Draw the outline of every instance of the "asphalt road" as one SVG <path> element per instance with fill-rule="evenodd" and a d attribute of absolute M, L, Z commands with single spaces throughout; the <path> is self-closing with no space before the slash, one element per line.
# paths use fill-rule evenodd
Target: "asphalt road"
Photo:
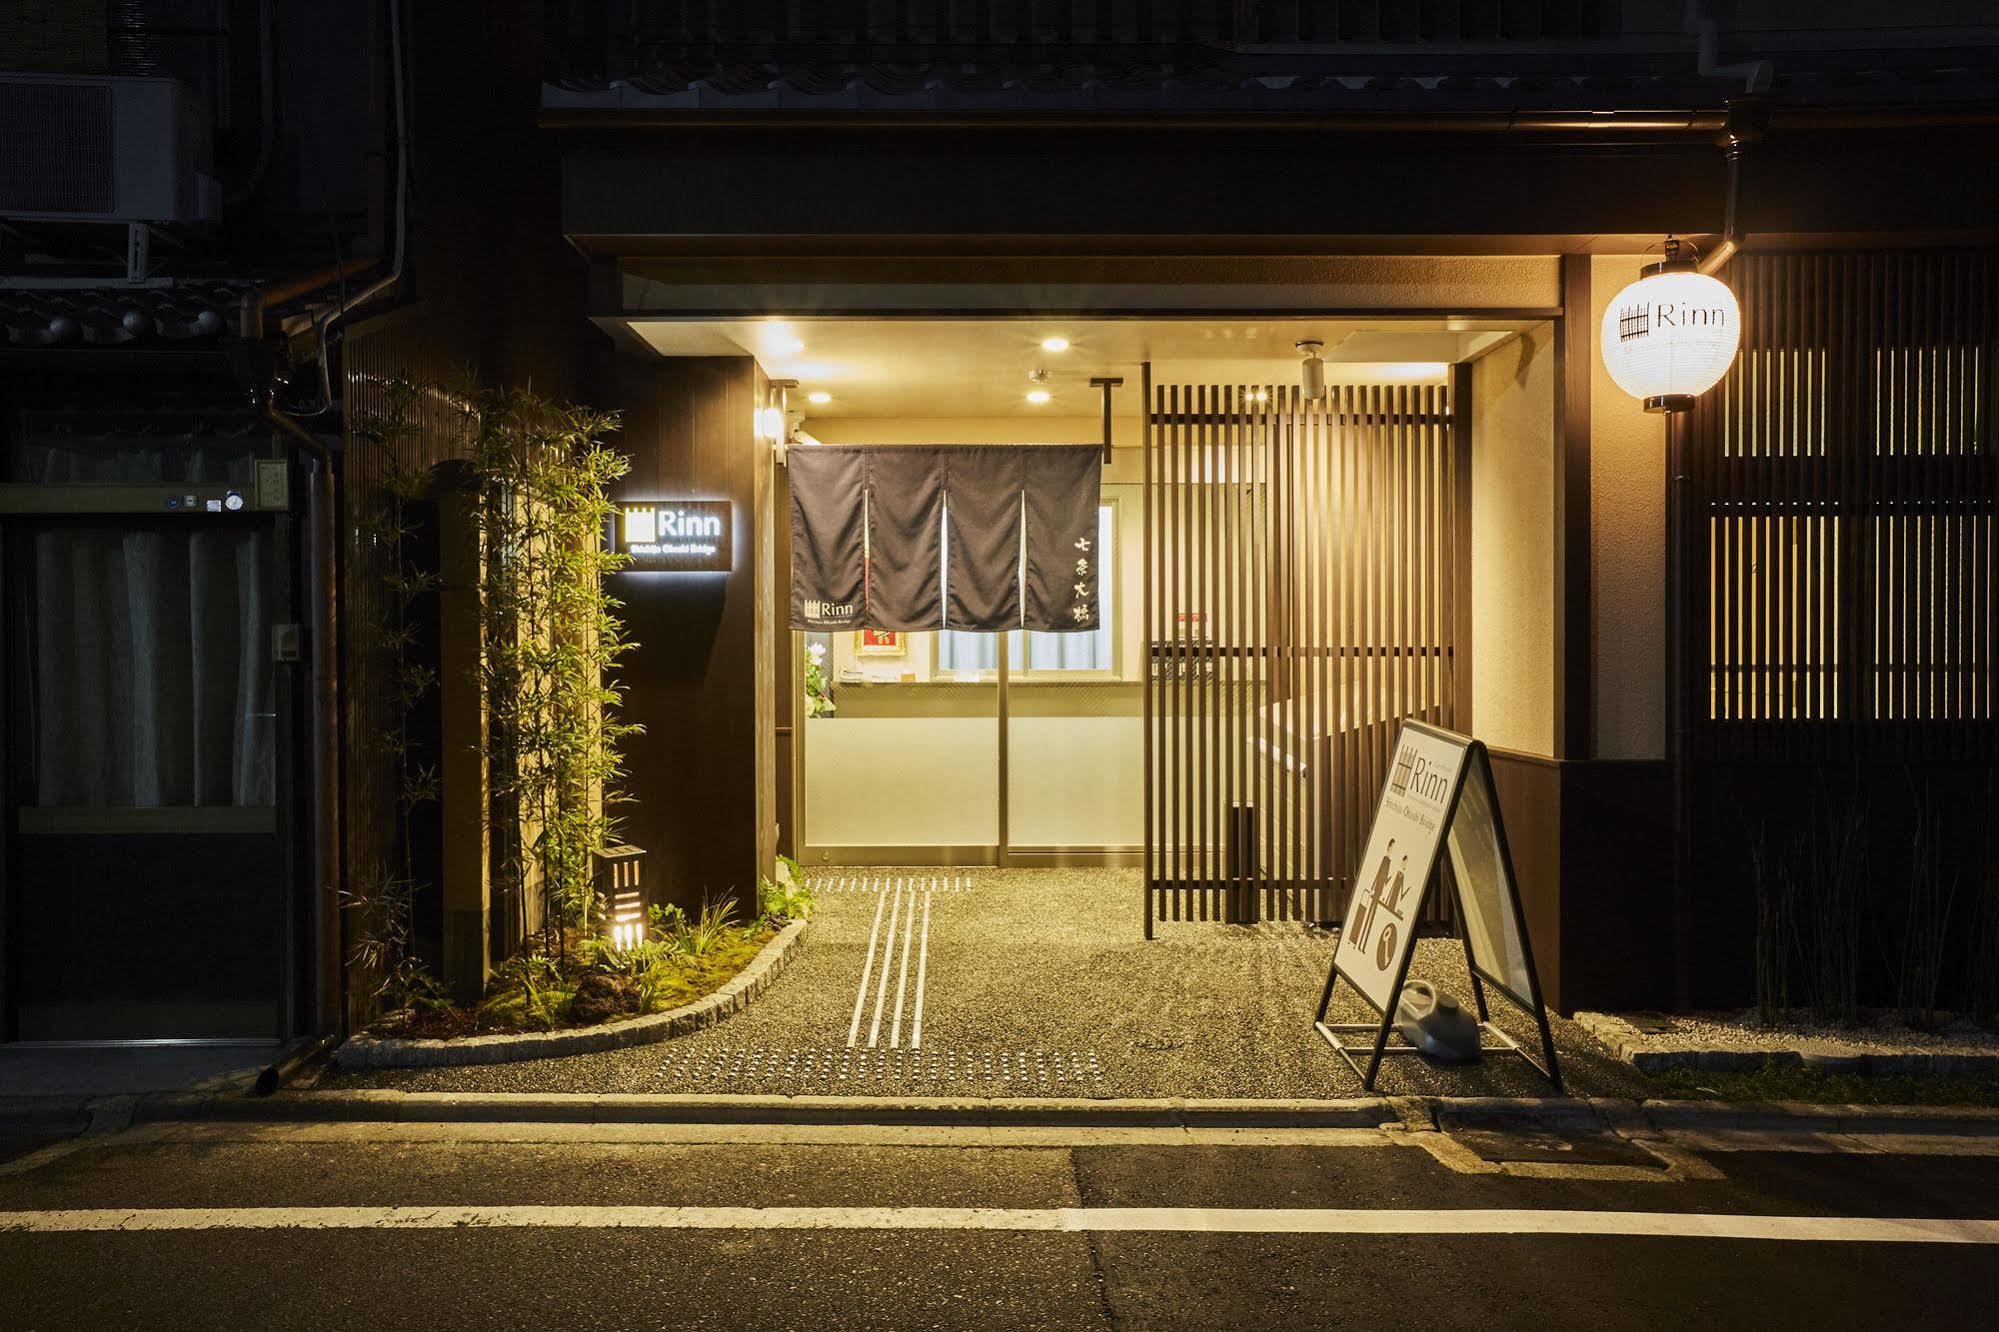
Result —
<path fill-rule="evenodd" d="M 1684 1138 L 1640 1141 L 1510 1130 L 1457 1132 L 717 1128 L 621 1125 L 162 1125 L 0 1151 L 0 1328 L 133 1327 L 1278 1328 L 1988 1327 L 1999 1262 L 1999 1218 L 1999 1144 L 1812 1138 Z M 1873 1218 L 1941 1218 L 1937 1234 L 1969 1242 L 1880 1242 Z M 1807 1238 L 1716 1238 L 1709 1232 L 1796 1233 Z M 1464 1222 L 1482 1233 L 1431 1233 Z"/>

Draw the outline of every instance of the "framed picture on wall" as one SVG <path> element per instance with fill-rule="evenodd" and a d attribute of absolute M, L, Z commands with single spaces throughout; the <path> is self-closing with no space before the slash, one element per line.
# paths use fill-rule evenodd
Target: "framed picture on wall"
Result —
<path fill-rule="evenodd" d="M 872 629 L 863 629 L 854 634 L 855 655 L 863 657 L 901 657 L 905 655 L 907 647 L 905 635 L 900 631 L 887 631 Z"/>

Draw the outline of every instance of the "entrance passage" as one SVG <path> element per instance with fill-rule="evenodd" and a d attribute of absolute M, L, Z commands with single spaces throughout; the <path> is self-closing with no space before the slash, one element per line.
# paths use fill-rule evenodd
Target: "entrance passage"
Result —
<path fill-rule="evenodd" d="M 1433 383 L 1331 386 L 1314 402 L 1296 385 L 1148 385 L 1143 616 L 1149 661 L 1144 720 L 1147 935 L 1156 920 L 1340 919 L 1397 728 L 1405 717 L 1454 728 L 1468 688 L 1460 646 L 1468 639 L 1469 432 L 1462 386 Z"/>

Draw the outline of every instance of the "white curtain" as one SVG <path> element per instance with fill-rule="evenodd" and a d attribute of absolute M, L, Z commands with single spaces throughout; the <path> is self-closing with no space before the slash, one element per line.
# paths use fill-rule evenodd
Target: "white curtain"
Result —
<path fill-rule="evenodd" d="M 274 607 L 269 577 L 272 555 L 269 533 L 233 527 L 200 528 L 195 518 L 185 530 L 53 525 L 35 533 L 30 696 L 37 806 L 107 807 L 268 806 L 275 805 L 275 709 L 269 641 Z"/>

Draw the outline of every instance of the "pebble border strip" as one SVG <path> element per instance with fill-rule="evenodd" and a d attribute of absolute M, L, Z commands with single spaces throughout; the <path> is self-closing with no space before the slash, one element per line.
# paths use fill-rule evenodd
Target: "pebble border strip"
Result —
<path fill-rule="evenodd" d="M 590 1027 L 544 1032 L 494 1034 L 453 1040 L 382 1038 L 358 1035 L 349 1039 L 338 1049 L 334 1060 L 343 1067 L 361 1069 L 455 1066 L 503 1063 L 607 1051 L 655 1043 L 690 1034 L 715 1025 L 742 1008 L 768 988 L 795 955 L 808 921 L 792 921 L 733 979 L 713 993 L 674 1010 Z"/>
<path fill-rule="evenodd" d="M 1824 1073 L 1853 1073 L 1867 1075 L 1976 1075 L 1999 1070 L 1999 1054 L 1960 1052 L 1823 1052 L 1792 1049 L 1696 1048 L 1674 1049 L 1645 1048 L 1629 1026 L 1613 1015 L 1578 1013 L 1576 1022 L 1623 1060 L 1642 1072 L 1688 1069 L 1722 1072 L 1757 1072 L 1769 1067 L 1801 1067 Z"/>

